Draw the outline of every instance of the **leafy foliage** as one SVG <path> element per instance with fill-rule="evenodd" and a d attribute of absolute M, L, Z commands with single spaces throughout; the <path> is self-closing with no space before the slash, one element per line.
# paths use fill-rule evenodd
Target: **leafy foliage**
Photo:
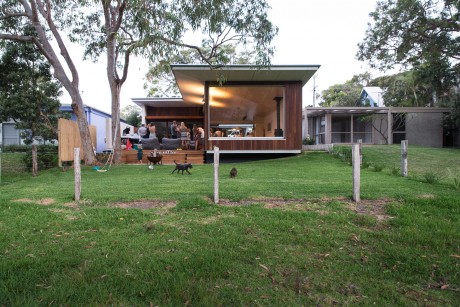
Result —
<path fill-rule="evenodd" d="M 122 109 L 121 112 L 121 117 L 125 119 L 127 123 L 135 127 L 140 127 L 142 121 L 141 120 L 140 109 L 138 106 L 134 105 L 128 105 Z"/>
<path fill-rule="evenodd" d="M 361 104 L 360 98 L 360 94 L 364 85 L 365 87 L 369 82 L 371 77 L 369 73 L 363 73 L 365 74 L 354 75 L 351 80 L 347 80 L 344 84 L 337 84 L 330 87 L 322 92 L 322 102 L 319 103 L 320 106 L 327 107 L 331 107 L 335 106 L 339 107 L 350 106 L 356 106 Z"/>
<path fill-rule="evenodd" d="M 460 70 L 460 41 L 458 35 L 460 30 L 458 1 L 418 0 L 407 0 L 401 1 L 387 0 L 378 2 L 375 11 L 370 14 L 373 21 L 369 26 L 363 42 L 359 44 L 358 59 L 370 62 L 371 67 L 385 70 L 398 65 L 409 67 L 411 71 L 398 76 L 391 82 L 385 97 L 385 103 L 390 106 L 435 106 L 449 100 L 449 91 L 459 83 L 458 74 Z"/>
<path fill-rule="evenodd" d="M 42 170 L 47 169 L 53 168 L 58 166 L 58 147 L 53 145 L 38 145 L 37 148 L 37 161 L 38 169 Z M 23 157 L 23 161 L 27 168 L 32 169 L 32 151 L 30 146 L 28 146 L 27 154 Z"/>
<path fill-rule="evenodd" d="M 3 54 L 0 60 L 0 121 L 4 121 L 13 120 L 17 129 L 25 129 L 23 135 L 26 143 L 31 143 L 34 139 L 41 138 L 45 140 L 52 140 L 57 139 L 57 120 L 64 116 L 59 110 L 60 103 L 58 98 L 61 93 L 60 88 L 60 84 L 52 77 L 49 64 L 37 51 L 32 45 L 28 45 L 12 42 L 8 42 L 4 44 Z"/>
<path fill-rule="evenodd" d="M 146 82 L 143 87 L 148 90 L 148 96 L 152 97 L 157 96 L 166 97 L 181 96 L 171 69 L 170 64 L 205 64 L 205 62 L 198 52 L 193 49 L 182 49 L 177 53 L 171 54 L 151 67 L 150 68 L 146 76 Z M 255 63 L 255 51 L 248 51 L 246 50 L 239 52 L 234 44 L 221 46 L 218 56 L 211 62 L 216 66 L 226 64 L 248 64 Z M 216 69 L 216 79 L 225 83 L 225 75 L 221 75 L 219 69 Z M 210 53 L 209 47 L 203 46 L 204 53 Z"/>

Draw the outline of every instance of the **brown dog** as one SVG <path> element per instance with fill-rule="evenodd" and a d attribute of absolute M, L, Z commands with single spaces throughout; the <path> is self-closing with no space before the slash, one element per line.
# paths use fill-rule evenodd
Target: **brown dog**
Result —
<path fill-rule="evenodd" d="M 236 168 L 232 168 L 230 172 L 230 176 L 231 178 L 235 178 L 237 175 L 237 170 Z"/>

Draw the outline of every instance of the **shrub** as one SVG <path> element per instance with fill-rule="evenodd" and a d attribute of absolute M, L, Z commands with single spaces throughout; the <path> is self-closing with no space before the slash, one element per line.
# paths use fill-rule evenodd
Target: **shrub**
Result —
<path fill-rule="evenodd" d="M 372 165 L 374 171 L 377 172 L 382 172 L 385 167 L 386 166 L 382 163 L 376 163 Z"/>
<path fill-rule="evenodd" d="M 306 138 L 304 138 L 302 144 L 305 145 L 315 145 L 315 139 L 308 137 Z"/>
<path fill-rule="evenodd" d="M 441 178 L 441 176 L 437 173 L 429 171 L 428 171 L 423 174 L 423 177 L 427 183 L 431 184 L 435 184 L 439 182 Z"/>
<path fill-rule="evenodd" d="M 19 152 L 26 153 L 31 151 L 31 146 L 29 145 L 7 145 L 3 147 L 3 152 L 6 153 L 15 153 Z"/>
<path fill-rule="evenodd" d="M 46 169 L 56 167 L 58 166 L 58 147 L 54 145 L 37 145 L 37 159 L 38 169 Z M 32 147 L 28 145 L 29 149 L 23 159 L 24 164 L 25 162 L 26 167 L 31 168 L 32 166 Z"/>
<path fill-rule="evenodd" d="M 454 189 L 459 190 L 460 190 L 460 173 L 458 173 L 458 172 L 454 174 L 451 170 L 452 169 L 448 169 L 449 175 L 449 177 L 451 177 L 453 181 L 453 185 Z"/>
<path fill-rule="evenodd" d="M 334 147 L 334 148 L 331 152 L 332 155 L 350 164 L 351 164 L 352 160 L 352 151 L 351 147 Z"/>
<path fill-rule="evenodd" d="M 394 164 L 391 169 L 391 174 L 395 176 L 399 176 L 401 172 L 401 171 L 400 167 L 395 164 Z"/>
<path fill-rule="evenodd" d="M 367 161 L 367 160 L 363 154 L 361 168 L 364 169 L 368 169 L 371 165 L 371 163 Z"/>

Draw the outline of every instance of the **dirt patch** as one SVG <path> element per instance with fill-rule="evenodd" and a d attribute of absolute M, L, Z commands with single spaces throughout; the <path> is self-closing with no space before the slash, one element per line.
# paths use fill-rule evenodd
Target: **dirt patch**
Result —
<path fill-rule="evenodd" d="M 22 198 L 20 199 L 16 199 L 12 200 L 13 202 L 26 203 L 31 203 L 39 205 L 50 205 L 54 204 L 55 200 L 51 198 L 47 198 L 38 200 L 35 200 L 27 198 Z"/>
<path fill-rule="evenodd" d="M 169 201 L 149 200 L 140 200 L 142 201 L 125 202 L 121 202 L 115 203 L 111 205 L 112 207 L 121 208 L 126 208 L 145 209 L 167 209 L 172 208 L 176 206 L 176 202 L 174 201 Z"/>
<path fill-rule="evenodd" d="M 350 202 L 347 204 L 347 208 L 357 213 L 357 214 L 368 215 L 374 216 L 378 222 L 384 221 L 392 218 L 391 216 L 386 214 L 386 210 L 385 208 L 387 203 L 395 201 L 390 199 L 379 199 L 375 200 L 362 200 L 358 203 Z"/>
<path fill-rule="evenodd" d="M 435 195 L 431 194 L 420 194 L 422 195 L 418 195 L 417 198 L 422 199 L 434 199 L 435 197 Z"/>
<path fill-rule="evenodd" d="M 222 199 L 219 201 L 219 205 L 226 206 L 246 206 L 257 203 L 264 205 L 264 208 L 271 209 L 279 209 L 288 208 L 296 210 L 315 211 L 322 215 L 326 215 L 330 213 L 329 211 L 325 210 L 323 205 L 330 202 L 335 201 L 343 203 L 349 209 L 358 214 L 374 216 L 378 222 L 384 221 L 392 218 L 390 215 L 386 214 L 386 204 L 390 202 L 394 202 L 394 200 L 390 199 L 362 200 L 358 203 L 353 202 L 349 199 L 340 197 L 341 198 L 323 198 L 316 201 L 301 199 L 293 199 L 285 200 L 281 198 L 262 198 L 250 199 L 239 201 L 231 201 L 226 199 Z"/>

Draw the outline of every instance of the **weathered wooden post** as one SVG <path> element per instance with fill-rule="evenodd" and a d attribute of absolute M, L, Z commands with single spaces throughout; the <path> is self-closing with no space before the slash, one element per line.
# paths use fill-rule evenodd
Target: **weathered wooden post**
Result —
<path fill-rule="evenodd" d="M 408 154 L 408 140 L 402 140 L 401 143 L 401 176 L 403 177 L 407 177 L 408 173 L 408 158 L 407 160 Z"/>
<path fill-rule="evenodd" d="M 359 148 L 360 164 L 361 166 L 363 161 L 362 148 L 362 139 L 358 139 Z"/>
<path fill-rule="evenodd" d="M 36 145 L 32 145 L 32 174 L 34 177 L 37 176 L 38 171 L 37 154 L 37 147 Z"/>
<path fill-rule="evenodd" d="M 359 144 L 353 144 L 352 147 L 352 154 L 353 184 L 353 200 L 356 202 L 360 202 L 360 161 L 359 148 Z"/>
<path fill-rule="evenodd" d="M 2 182 L 2 149 L 0 146 L 0 186 Z"/>
<path fill-rule="evenodd" d="M 75 186 L 75 194 L 74 198 L 76 202 L 80 201 L 81 189 L 81 176 L 80 157 L 80 148 L 74 148 L 74 166 Z"/>
<path fill-rule="evenodd" d="M 214 203 L 217 204 L 219 203 L 219 158 L 219 149 L 218 147 L 214 147 Z"/>

